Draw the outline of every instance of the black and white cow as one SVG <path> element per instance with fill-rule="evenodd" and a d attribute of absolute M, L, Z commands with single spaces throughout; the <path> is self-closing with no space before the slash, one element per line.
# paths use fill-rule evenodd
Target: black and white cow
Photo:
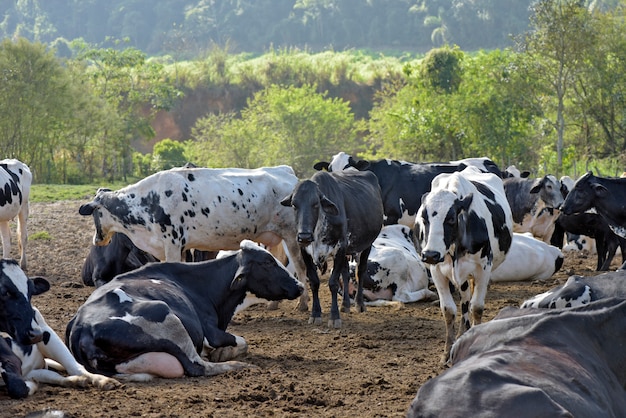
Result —
<path fill-rule="evenodd" d="M 451 294 L 450 284 L 454 284 L 461 294 L 462 325 L 459 329 L 459 335 L 472 326 L 481 322 L 486 294 L 492 271 L 503 262 L 512 242 L 512 216 L 504 191 L 501 179 L 493 174 L 480 172 L 472 166 L 460 172 L 439 175 L 433 180 L 431 192 L 425 194 L 416 218 L 415 229 L 422 260 L 430 265 L 431 275 L 439 296 L 441 308 L 446 325 L 446 336 L 443 358 L 443 362 L 447 360 L 455 336 L 456 304 Z M 469 283 L 473 277 L 473 286 Z"/>
<path fill-rule="evenodd" d="M 407 303 L 436 299 L 437 295 L 428 289 L 430 278 L 429 268 L 421 261 L 421 257 L 417 252 L 413 238 L 413 231 L 405 225 L 396 224 L 394 225 L 385 225 L 372 245 L 367 268 L 369 281 L 364 282 L 364 297 L 370 304 L 385 305 L 384 301 L 389 301 Z M 350 274 L 352 280 L 356 267 L 356 263 L 350 260 Z M 354 297 L 352 289 L 349 294 Z"/>
<path fill-rule="evenodd" d="M 574 275 L 569 277 L 565 283 L 554 288 L 548 291 L 537 295 L 525 301 L 521 304 L 521 308 L 547 308 L 551 309 L 581 306 L 600 299 L 613 297 L 617 297 L 626 299 L 626 270 L 619 270 L 614 272 L 608 272 L 594 276 L 584 276 Z"/>
<path fill-rule="evenodd" d="M 237 306 L 244 300 L 247 291 L 267 300 L 296 299 L 305 288 L 267 251 L 250 241 L 243 240 L 240 251 L 223 258 L 195 263 L 167 262 L 150 264 L 119 276 L 95 290 L 68 324 L 66 332 L 66 343 L 79 362 L 92 371 L 136 381 L 148 380 L 155 376 L 170 378 L 189 376 L 209 376 L 251 366 L 245 363 L 230 360 L 246 352 L 247 344 L 244 338 L 225 332 Z"/>
<path fill-rule="evenodd" d="M 564 256 L 560 249 L 535 238 L 529 233 L 514 233 L 513 236 L 511 246 L 503 262 L 491 272 L 491 282 L 525 281 L 528 280 L 544 280 L 549 278 L 562 267 L 564 260 Z"/>
<path fill-rule="evenodd" d="M 296 219 L 296 238 L 301 247 L 301 253 L 307 267 L 307 274 L 313 296 L 310 323 L 321 324 L 321 309 L 318 292 L 320 283 L 317 268 L 323 266 L 329 258 L 334 261 L 329 283 L 332 298 L 329 325 L 336 328 L 342 327 L 337 298 L 339 287 L 339 274 L 343 277 L 344 290 L 349 286 L 348 255 L 357 256 L 357 278 L 358 284 L 356 303 L 360 313 L 365 310 L 363 295 L 363 283 L 367 276 L 367 260 L 373 243 L 382 228 L 383 216 L 383 207 L 378 182 L 374 173 L 349 170 L 337 172 L 318 171 L 311 178 L 299 182 L 293 191 L 281 201 L 282 205 L 293 208 Z M 350 300 L 348 292 L 343 292 L 343 311 L 350 312 Z"/>
<path fill-rule="evenodd" d="M 414 163 L 388 159 L 373 161 L 357 160 L 344 152 L 340 152 L 332 157 L 331 162 L 319 162 L 314 165 L 315 170 L 325 169 L 331 172 L 336 172 L 348 169 L 367 170 L 376 174 L 381 190 L 385 217 L 384 221 L 385 225 L 400 223 L 413 228 L 415 216 L 420 205 L 422 195 L 430 190 L 431 181 L 439 174 L 460 171 L 469 166 L 475 166 L 484 172 L 491 172 L 499 176 L 501 175 L 500 170 L 494 162 L 487 158 L 472 158 L 446 163 Z"/>
<path fill-rule="evenodd" d="M 582 307 L 554 310 L 520 309 L 509 307 L 500 312 L 494 320 L 473 328 L 456 341 L 451 354 L 451 367 L 428 381 L 420 388 L 410 406 L 407 417 L 412 418 L 444 417 L 457 418 L 472 416 L 485 417 L 621 417 L 626 409 L 626 349 L 626 301 L 618 297 L 595 302 Z"/>
<path fill-rule="evenodd" d="M 46 280 L 40 277 L 28 278 L 20 268 L 15 260 L 0 260 L 0 371 L 9 395 L 14 398 L 23 398 L 34 393 L 40 383 L 54 384 L 69 387 L 82 387 L 90 385 L 107 390 L 120 386 L 119 381 L 97 374 L 89 373 L 76 361 L 55 331 L 48 326 L 40 312 L 31 305 L 31 297 L 45 292 L 51 287 Z M 50 368 L 59 368 L 68 375 L 64 376 Z"/>
<path fill-rule="evenodd" d="M 81 272 L 82 280 L 85 285 L 98 287 L 111 280 L 118 275 L 138 268 L 150 262 L 158 262 L 158 260 L 150 254 L 137 248 L 125 234 L 119 233 L 114 233 L 108 245 L 102 246 L 92 246 L 89 253 L 86 258 Z"/>
<path fill-rule="evenodd" d="M 15 159 L 5 159 L 0 161 L 0 232 L 3 250 L 3 259 L 11 258 L 11 250 L 10 221 L 17 217 L 17 236 L 18 248 L 20 256 L 20 265 L 23 270 L 27 268 L 26 246 L 28 238 L 27 233 L 27 220 L 29 213 L 29 198 L 32 176 L 29 167 L 25 164 Z"/>
<path fill-rule="evenodd" d="M 280 205 L 280 199 L 292 192 L 298 180 L 290 166 L 279 166 L 254 169 L 229 168 L 223 169 L 195 168 L 176 168 L 156 173 L 134 184 L 116 191 L 100 188 L 92 201 L 81 206 L 78 213 L 85 216 L 93 215 L 96 228 L 94 245 L 106 245 L 114 232 L 125 233 L 138 248 L 149 253 L 161 261 L 182 261 L 188 249 L 211 251 L 238 249 L 241 241 L 246 238 L 274 248 L 284 239 L 290 253 L 295 254 L 292 258 L 298 277 L 306 277 L 306 268 L 302 259 L 298 255 L 300 250 L 295 235 L 295 217 L 293 211 Z M 300 299 L 299 309 L 307 310 L 308 296 L 306 291 Z"/>
<path fill-rule="evenodd" d="M 506 196 L 513 215 L 514 232 L 530 232 L 537 238 L 549 243 L 555 228 L 555 223 L 559 214 L 557 210 L 563 202 L 563 198 L 559 181 L 553 175 L 549 175 L 536 179 L 512 177 L 503 180 Z"/>

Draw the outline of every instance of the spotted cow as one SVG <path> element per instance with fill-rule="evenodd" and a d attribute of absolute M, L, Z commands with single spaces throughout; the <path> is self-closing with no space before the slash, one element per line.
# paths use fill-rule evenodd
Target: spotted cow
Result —
<path fill-rule="evenodd" d="M 384 301 L 400 302 L 405 303 L 433 300 L 437 298 L 436 294 L 428 289 L 430 278 L 429 269 L 422 261 L 415 247 L 412 229 L 404 225 L 396 224 L 394 225 L 385 225 L 372 245 L 372 249 L 369 256 L 367 268 L 369 280 L 363 284 L 364 288 L 364 297 L 370 304 L 385 305 Z M 352 283 L 356 266 L 356 262 L 350 261 L 350 274 Z M 353 296 L 356 289 L 351 288 L 349 295 Z"/>
<path fill-rule="evenodd" d="M 152 263 L 117 277 L 95 290 L 67 325 L 66 343 L 79 362 L 89 370 L 131 381 L 145 381 L 154 377 L 173 378 L 185 376 L 209 376 L 251 366 L 231 359 L 247 352 L 248 346 L 244 338 L 225 332 L 238 304 L 242 303 L 248 292 L 267 300 L 296 299 L 305 288 L 269 252 L 248 240 L 244 240 L 236 253 L 217 259 L 193 263 L 170 262 Z"/>
<path fill-rule="evenodd" d="M 525 281 L 530 280 L 544 280 L 549 278 L 562 267 L 564 260 L 564 256 L 560 249 L 535 238 L 529 233 L 514 233 L 511 246 L 503 262 L 491 272 L 491 282 Z"/>
<path fill-rule="evenodd" d="M 22 269 L 27 269 L 26 245 L 28 237 L 27 234 L 27 220 L 29 213 L 29 198 L 32 176 L 29 167 L 25 164 L 15 159 L 5 159 L 0 161 L 0 185 L 2 186 L 0 190 L 0 232 L 3 250 L 3 259 L 11 258 L 11 250 L 10 221 L 17 217 L 17 236 L 18 248 L 20 256 L 20 265 Z"/>
<path fill-rule="evenodd" d="M 338 304 L 339 276 L 343 276 L 343 287 L 347 290 L 349 282 L 348 256 L 355 256 L 357 260 L 357 275 L 358 287 L 356 297 L 356 303 L 359 311 L 364 312 L 363 284 L 367 279 L 367 260 L 371 250 L 371 246 L 381 230 L 383 221 L 383 207 L 378 183 L 375 175 L 371 172 L 351 171 L 328 172 L 319 170 L 311 178 L 299 182 L 293 191 L 282 200 L 280 204 L 293 209 L 296 219 L 296 228 L 295 235 L 301 247 L 301 253 L 307 267 L 307 274 L 313 297 L 310 323 L 321 324 L 321 308 L 318 294 L 320 282 L 317 270 L 330 259 L 334 262 L 329 280 L 329 286 L 331 293 L 330 327 L 341 328 L 341 321 Z M 350 312 L 350 299 L 347 292 L 343 292 L 343 311 Z"/>
<path fill-rule="evenodd" d="M 302 259 L 298 255 L 300 251 L 295 235 L 295 217 L 293 211 L 280 205 L 280 200 L 292 191 L 298 180 L 291 167 L 285 166 L 252 169 L 229 168 L 221 169 L 182 167 L 159 172 L 117 191 L 100 188 L 92 201 L 81 206 L 78 213 L 93 217 L 96 229 L 94 240 L 94 245 L 106 245 L 115 232 L 124 233 L 140 249 L 163 261 L 181 261 L 189 249 L 211 251 L 238 249 L 242 240 L 249 239 L 271 247 L 278 246 L 284 239 L 292 258 L 298 277 L 306 278 L 306 268 Z M 299 309 L 307 310 L 308 294 L 304 293 L 300 300 Z"/>
<path fill-rule="evenodd" d="M 431 191 L 424 196 L 416 218 L 415 231 L 422 260 L 430 265 L 430 272 L 439 296 L 441 309 L 446 325 L 446 334 L 443 361 L 447 361 L 450 350 L 455 337 L 456 304 L 451 294 L 450 283 L 460 290 L 462 318 L 459 335 L 472 326 L 481 322 L 486 294 L 492 271 L 503 262 L 512 242 L 512 215 L 504 193 L 502 179 L 493 174 L 480 172 L 471 166 L 460 172 L 439 175 L 433 180 Z M 473 287 L 469 282 L 473 278 Z"/>
<path fill-rule="evenodd" d="M 0 263 L 0 371 L 9 395 L 14 398 L 24 398 L 34 393 L 39 384 L 51 384 L 69 387 L 83 387 L 91 385 L 101 389 L 109 390 L 120 386 L 119 381 L 101 375 L 88 372 L 74 358 L 59 336 L 45 321 L 39 310 L 31 305 L 31 297 L 45 292 L 50 288 L 49 282 L 41 277 L 28 278 L 15 260 L 2 259 Z M 60 369 L 64 375 L 53 369 Z"/>
<path fill-rule="evenodd" d="M 376 175 L 381 189 L 384 211 L 384 224 L 387 225 L 400 223 L 413 228 L 416 213 L 421 203 L 421 196 L 430 190 L 431 181 L 439 174 L 460 171 L 469 166 L 474 166 L 485 172 L 491 172 L 501 177 L 501 172 L 496 164 L 486 157 L 472 158 L 442 163 L 415 163 L 386 159 L 374 161 L 357 160 L 344 152 L 340 152 L 332 157 L 331 162 L 318 162 L 313 166 L 317 170 L 324 169 L 331 172 L 342 171 L 348 169 L 362 171 L 367 170 L 372 172 Z"/>
<path fill-rule="evenodd" d="M 425 383 L 418 391 L 410 406 L 407 417 L 412 418 L 446 417 L 461 418 L 470 416 L 489 417 L 621 417 L 626 409 L 626 349 L 626 301 L 621 298 L 611 298 L 593 302 L 582 307 L 550 310 L 505 308 L 493 320 L 473 328 L 456 341 L 451 354 L 451 367 Z"/>
<path fill-rule="evenodd" d="M 548 291 L 537 295 L 525 301 L 521 305 L 522 308 L 547 308 L 551 309 L 573 307 L 584 305 L 600 299 L 612 297 L 618 297 L 626 299 L 626 270 L 620 270 L 613 272 L 608 272 L 593 276 L 586 276 L 574 275 L 569 277 L 565 283 L 554 288 Z"/>

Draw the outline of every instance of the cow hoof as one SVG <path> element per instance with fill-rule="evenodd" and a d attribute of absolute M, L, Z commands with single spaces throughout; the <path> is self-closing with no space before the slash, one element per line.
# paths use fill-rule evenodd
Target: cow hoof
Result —
<path fill-rule="evenodd" d="M 328 321 L 328 327 L 331 328 L 340 329 L 342 325 L 342 323 L 341 319 L 337 319 L 333 320 L 332 319 Z"/>
<path fill-rule="evenodd" d="M 357 305 L 357 309 L 359 313 L 367 312 L 366 311 L 366 306 L 364 305 Z"/>
<path fill-rule="evenodd" d="M 350 306 L 342 306 L 341 311 L 342 312 L 346 313 L 350 313 Z"/>
<path fill-rule="evenodd" d="M 296 310 L 304 312 L 307 312 L 308 310 L 308 304 L 305 302 L 301 301 L 300 300 L 296 306 Z"/>
<path fill-rule="evenodd" d="M 317 325 L 321 325 L 322 323 L 322 318 L 320 317 L 310 317 L 309 320 L 309 324 Z"/>

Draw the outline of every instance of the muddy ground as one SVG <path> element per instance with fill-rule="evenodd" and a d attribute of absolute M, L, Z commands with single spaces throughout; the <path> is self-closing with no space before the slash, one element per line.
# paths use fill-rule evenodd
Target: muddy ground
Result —
<path fill-rule="evenodd" d="M 294 310 L 295 301 L 284 301 L 277 310 L 269 311 L 263 306 L 252 307 L 237 316 L 228 330 L 247 339 L 250 353 L 240 359 L 259 367 L 214 377 L 167 380 L 157 379 L 149 383 L 127 383 L 121 388 L 106 392 L 90 388 L 78 389 L 44 386 L 33 396 L 25 400 L 11 400 L 0 387 L 0 417 L 16 417 L 47 409 L 63 410 L 71 417 L 262 417 L 402 417 L 421 384 L 441 372 L 440 357 L 443 349 L 444 327 L 438 304 L 430 302 L 407 304 L 400 307 L 371 307 L 363 314 L 343 314 L 343 326 L 341 330 L 309 325 L 307 313 Z M 80 271 L 89 249 L 93 232 L 92 218 L 82 218 L 77 212 L 80 202 L 72 201 L 49 204 L 32 204 L 28 228 L 32 239 L 28 243 L 29 275 L 44 275 L 51 283 L 51 291 L 32 299 L 47 321 L 63 339 L 66 324 L 93 289 L 82 285 Z M 546 282 L 518 282 L 506 284 L 491 284 L 487 297 L 484 320 L 489 320 L 503 307 L 518 304 L 527 298 L 563 282 L 571 273 L 593 275 L 595 255 L 568 253 L 562 270 Z M 324 282 L 321 293 L 325 324 L 329 303 L 329 292 Z"/>

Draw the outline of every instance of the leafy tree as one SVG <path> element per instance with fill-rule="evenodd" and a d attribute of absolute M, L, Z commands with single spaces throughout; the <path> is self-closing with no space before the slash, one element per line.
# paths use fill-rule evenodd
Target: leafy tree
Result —
<path fill-rule="evenodd" d="M 153 171 L 158 171 L 171 169 L 171 168 L 184 165 L 186 161 L 184 154 L 184 146 L 179 142 L 166 138 L 156 143 L 153 148 L 152 157 L 152 162 L 151 167 Z"/>
<path fill-rule="evenodd" d="M 204 165 L 216 167 L 233 166 L 252 168 L 267 165 L 287 164 L 293 167 L 297 175 L 301 176 L 311 174 L 313 164 L 321 159 L 327 159 L 339 149 L 355 150 L 358 130 L 347 102 L 337 99 L 328 98 L 326 94 L 316 93 L 316 87 L 311 85 L 300 87 L 284 87 L 273 85 L 257 93 L 241 113 L 241 119 L 232 115 L 212 115 L 199 121 L 193 131 L 194 140 L 187 143 L 187 155 L 191 161 Z"/>

